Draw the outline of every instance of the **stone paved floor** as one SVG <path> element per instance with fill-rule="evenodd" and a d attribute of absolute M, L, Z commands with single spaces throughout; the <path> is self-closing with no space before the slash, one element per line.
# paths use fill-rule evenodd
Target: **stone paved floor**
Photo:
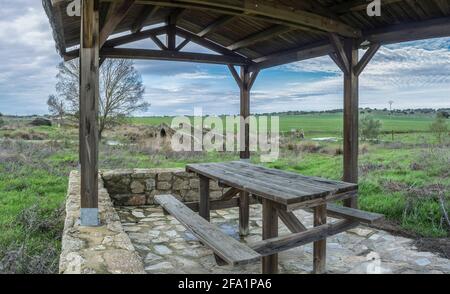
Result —
<path fill-rule="evenodd" d="M 214 273 L 260 273 L 260 263 L 241 267 L 217 266 L 211 250 L 203 246 L 176 220 L 171 216 L 165 216 L 160 207 L 150 206 L 144 207 L 124 207 L 116 208 L 120 216 L 123 226 L 144 262 L 146 273 L 187 273 L 191 274 Z M 329 238 L 327 244 L 327 267 L 328 273 L 401 273 L 405 274 L 422 273 L 450 273 L 450 260 L 439 257 L 432 253 L 426 252 L 418 252 L 412 244 L 412 240 L 401 237 L 394 236 L 386 232 L 362 226 Z M 280 273 L 310 273 L 312 269 L 312 243 L 305 246 L 279 253 Z M 238 209 L 229 209 L 211 212 L 212 222 L 216 224 L 226 233 L 238 239 Z M 261 239 L 261 205 L 251 206 L 250 235 L 243 240 L 250 243 Z M 303 211 L 297 211 L 297 215 L 306 226 L 310 227 L 312 223 L 312 215 Z M 280 223 L 280 235 L 288 232 L 286 227 Z"/>

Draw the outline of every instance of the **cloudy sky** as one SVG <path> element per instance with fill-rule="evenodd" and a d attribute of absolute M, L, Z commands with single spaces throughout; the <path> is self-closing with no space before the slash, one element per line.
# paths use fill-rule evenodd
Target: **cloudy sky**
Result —
<path fill-rule="evenodd" d="M 40 0 L 0 0 L 0 112 L 11 114 L 47 114 L 46 100 L 49 94 L 54 93 L 56 66 L 61 60 L 56 51 L 49 24 Z M 388 107 L 388 101 L 393 99 L 395 108 L 416 108 L 420 107 L 439 108 L 450 108 L 450 38 L 446 38 L 382 47 L 361 76 L 360 89 L 361 107 L 372 107 L 383 108 Z M 149 61 L 137 61 L 136 66 L 141 73 L 146 88 L 145 99 L 152 105 L 148 112 L 138 115 L 159 115 L 192 114 L 194 107 L 203 107 L 203 112 L 210 114 L 224 114 L 239 113 L 239 93 L 236 84 L 225 66 Z M 266 70 L 260 74 L 252 92 L 252 112 L 266 112 L 296 110 L 320 110 L 342 108 L 342 76 L 338 69 L 327 56 Z M 150 48 L 154 46 L 147 41 L 138 45 Z"/>

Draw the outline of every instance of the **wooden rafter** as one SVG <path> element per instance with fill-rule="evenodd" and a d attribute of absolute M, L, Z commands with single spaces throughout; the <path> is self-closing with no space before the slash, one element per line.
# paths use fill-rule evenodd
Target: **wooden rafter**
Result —
<path fill-rule="evenodd" d="M 234 51 L 235 50 L 253 45 L 259 42 L 270 39 L 274 37 L 293 30 L 291 29 L 293 28 L 289 27 L 280 25 L 276 25 L 268 29 L 249 36 L 243 39 L 228 46 L 227 49 Z"/>
<path fill-rule="evenodd" d="M 114 31 L 128 12 L 129 10 L 135 2 L 135 0 L 124 0 L 120 5 L 118 4 L 112 3 L 108 13 L 109 17 L 106 21 L 100 33 L 100 48 L 102 47 L 108 38 Z"/>
<path fill-rule="evenodd" d="M 197 35 L 201 37 L 205 37 L 206 35 L 211 34 L 218 30 L 219 29 L 224 25 L 228 23 L 234 19 L 236 17 L 231 15 L 226 15 L 219 18 L 211 23 L 201 31 L 197 34 Z"/>
<path fill-rule="evenodd" d="M 235 1 L 229 0 L 218 1 L 214 0 L 188 0 L 166 1 L 157 1 L 147 0 L 141 2 L 150 4 L 171 7 L 182 7 L 191 9 L 210 10 L 221 14 L 236 15 L 260 19 L 265 21 L 294 27 L 300 29 L 316 32 L 333 32 L 346 37 L 360 37 L 361 33 L 359 29 L 354 28 L 340 21 L 302 10 L 293 10 L 287 7 L 264 0 L 248 0 L 243 4 L 239 4 Z"/>
<path fill-rule="evenodd" d="M 190 39 L 193 42 L 206 48 L 218 53 L 226 55 L 244 58 L 244 57 L 218 44 L 210 41 L 195 34 L 181 28 L 177 28 L 176 31 L 177 35 L 186 39 Z M 248 63 L 251 63 L 250 59 Z"/>
<path fill-rule="evenodd" d="M 132 26 L 131 31 L 132 33 L 136 33 L 140 31 L 141 31 L 145 24 L 145 21 L 153 17 L 159 9 L 159 6 L 145 6 L 145 8 L 144 8 L 136 19 Z"/>

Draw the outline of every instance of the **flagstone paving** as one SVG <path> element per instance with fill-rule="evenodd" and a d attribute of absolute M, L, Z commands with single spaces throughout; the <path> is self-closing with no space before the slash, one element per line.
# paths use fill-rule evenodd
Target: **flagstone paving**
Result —
<path fill-rule="evenodd" d="M 140 206 L 138 207 L 116 207 L 123 226 L 144 263 L 146 272 L 150 274 L 163 273 L 195 274 L 214 273 L 222 274 L 260 273 L 260 263 L 240 267 L 218 266 L 210 249 L 204 246 L 177 221 L 171 216 L 165 216 L 161 208 L 156 206 Z M 363 274 L 368 273 L 433 274 L 450 273 L 450 260 L 438 256 L 429 252 L 419 252 L 412 244 L 414 240 L 392 235 L 384 231 L 362 226 L 329 238 L 327 242 L 327 272 L 332 274 L 345 273 Z M 280 273 L 304 274 L 312 272 L 312 244 L 279 253 Z M 238 227 L 238 209 L 211 211 L 211 221 L 229 235 L 239 240 Z M 240 240 L 249 243 L 261 240 L 262 223 L 261 218 L 261 206 L 256 205 L 250 207 L 250 235 Z M 296 214 L 308 228 L 312 226 L 312 214 L 297 210 Z M 289 232 L 285 226 L 280 223 L 280 235 Z M 329 222 L 336 221 L 330 218 Z"/>

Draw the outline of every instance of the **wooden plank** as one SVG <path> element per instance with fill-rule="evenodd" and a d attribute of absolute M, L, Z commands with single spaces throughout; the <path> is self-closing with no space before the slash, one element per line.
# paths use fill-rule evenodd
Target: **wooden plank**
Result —
<path fill-rule="evenodd" d="M 366 40 L 372 43 L 378 43 L 382 45 L 386 45 L 390 44 L 434 38 L 446 37 L 450 36 L 450 16 L 439 18 L 429 20 L 406 23 L 396 25 L 386 26 L 379 28 L 365 31 L 364 35 L 361 39 L 362 41 Z"/>
<path fill-rule="evenodd" d="M 299 9 L 293 10 L 286 6 L 263 0 L 248 0 L 243 3 L 239 3 L 233 0 L 224 0 L 220 1 L 212 0 L 180 0 L 176 2 L 177 7 L 183 7 L 193 9 L 200 9 L 205 10 L 209 9 L 224 14 L 240 14 L 244 17 L 254 17 L 281 24 L 297 27 L 304 30 L 313 31 L 333 32 L 348 37 L 360 37 L 361 33 L 359 29 L 350 26 L 340 21 Z M 175 4 L 171 1 L 145 1 L 151 4 L 165 6 L 172 6 Z"/>
<path fill-rule="evenodd" d="M 359 194 L 358 193 L 357 191 L 349 191 L 351 192 L 347 192 L 338 194 L 333 194 L 330 196 L 325 197 L 327 198 L 321 198 L 294 204 L 291 204 L 284 207 L 284 208 L 287 212 L 291 212 L 295 211 L 299 209 L 306 209 L 311 208 L 331 202 L 336 201 L 344 201 L 351 198 L 355 197 Z"/>
<path fill-rule="evenodd" d="M 384 218 L 382 214 L 373 213 L 360 210 L 341 206 L 334 204 L 328 204 L 327 208 L 327 212 L 329 216 L 339 218 L 343 218 L 367 224 L 372 224 Z"/>
<path fill-rule="evenodd" d="M 110 17 L 107 19 L 105 24 L 102 28 L 100 35 L 100 48 L 102 47 L 110 35 L 114 32 L 116 28 L 120 23 L 126 15 L 135 2 L 135 0 L 123 0 L 121 4 L 119 5 L 112 4 L 113 6 L 113 12 L 112 12 Z"/>
<path fill-rule="evenodd" d="M 186 169 L 195 173 L 202 174 L 231 187 L 234 187 L 261 197 L 270 199 L 284 205 L 292 204 L 330 196 L 330 190 L 334 193 L 338 193 L 355 190 L 357 189 L 357 185 L 345 183 L 337 189 L 333 186 L 322 190 L 313 189 L 307 186 L 301 188 L 306 190 L 301 192 L 298 185 L 293 189 L 286 186 L 286 182 L 281 185 L 273 185 L 269 179 L 273 177 L 273 169 L 268 169 L 265 179 L 258 179 L 247 176 L 243 174 L 242 168 L 235 168 L 228 166 L 232 163 L 223 164 L 217 163 L 210 163 L 208 164 L 191 164 L 187 165 Z M 316 178 L 311 178 L 291 173 L 286 173 L 287 176 L 294 178 L 289 181 L 307 182 L 308 180 L 325 184 L 338 183 L 324 179 Z M 255 165 L 256 168 L 266 169 Z M 237 164 L 238 162 L 232 162 Z"/>
<path fill-rule="evenodd" d="M 343 154 L 344 181 L 352 183 L 358 183 L 358 163 L 359 141 L 359 79 L 354 69 L 358 62 L 358 51 L 354 40 L 348 39 L 345 42 L 345 53 L 350 65 L 350 71 L 344 74 L 344 103 L 343 148 L 344 156 Z M 345 205 L 353 208 L 357 208 L 357 197 L 345 201 Z"/>
<path fill-rule="evenodd" d="M 204 37 L 215 32 L 223 26 L 231 21 L 236 17 L 231 15 L 230 15 L 226 15 L 219 18 L 211 23 L 201 31 L 197 34 L 200 37 Z"/>
<path fill-rule="evenodd" d="M 99 20 L 98 1 L 92 1 L 82 0 L 82 7 L 81 33 L 80 83 L 80 117 L 79 140 L 79 151 L 81 179 L 81 209 L 98 209 L 98 130 L 97 123 L 99 91 Z M 83 214 L 80 222 L 84 223 Z"/>
<path fill-rule="evenodd" d="M 262 201 L 263 212 L 262 210 L 263 218 L 262 237 L 264 241 L 278 236 L 278 214 L 276 208 L 270 200 L 264 199 Z M 262 258 L 262 274 L 278 274 L 278 254 L 274 253 L 276 254 L 266 255 Z"/>
<path fill-rule="evenodd" d="M 306 231 L 273 238 L 261 241 L 251 244 L 250 247 L 263 256 L 271 255 L 277 253 L 308 244 L 340 233 L 358 226 L 358 222 L 343 220 L 335 223 L 327 224 L 315 227 Z"/>
<path fill-rule="evenodd" d="M 219 210 L 231 208 L 239 207 L 240 202 L 240 198 L 233 198 L 229 200 L 210 200 L 210 210 Z M 193 201 L 195 202 L 186 202 L 185 205 L 195 212 L 199 212 L 199 207 L 200 205 L 198 201 Z M 250 205 L 256 204 L 260 204 L 257 200 L 252 197 L 250 197 Z"/>
<path fill-rule="evenodd" d="M 285 211 L 286 210 L 278 210 L 278 214 L 283 223 L 284 223 L 291 232 L 296 233 L 302 232 L 307 230 L 306 228 L 295 215 L 294 213 Z"/>
<path fill-rule="evenodd" d="M 261 256 L 244 244 L 225 234 L 218 228 L 196 214 L 177 199 L 171 195 L 157 195 L 154 200 L 158 203 L 182 224 L 196 237 L 204 244 L 211 248 L 218 256 L 229 264 L 234 266 L 252 263 L 258 261 Z"/>
<path fill-rule="evenodd" d="M 248 236 L 249 234 L 249 222 L 250 214 L 249 210 L 250 202 L 250 195 L 246 192 L 240 192 L 239 213 L 239 230 L 240 236 Z"/>
<path fill-rule="evenodd" d="M 246 60 L 240 57 L 216 55 L 211 54 L 197 53 L 173 51 L 168 50 L 164 51 L 144 49 L 118 48 L 103 48 L 101 52 L 101 56 L 109 58 L 132 59 L 155 60 L 160 60 L 203 63 L 214 64 L 228 64 L 243 65 L 248 64 Z"/>
<path fill-rule="evenodd" d="M 333 180 L 317 177 L 310 176 L 306 176 L 293 172 L 271 168 L 269 168 L 259 165 L 249 163 L 242 161 L 233 161 L 225 163 L 225 165 L 235 167 L 236 169 L 249 171 L 256 174 L 267 177 L 269 181 L 273 179 L 274 182 L 280 182 L 280 181 L 289 185 L 293 185 L 297 184 L 301 186 L 297 188 L 305 186 L 313 187 L 335 192 L 342 192 L 354 190 L 357 188 L 357 185 L 340 181 Z M 296 185 L 291 187 L 297 187 Z"/>
<path fill-rule="evenodd" d="M 316 274 L 323 274 L 326 270 L 326 245 L 327 241 L 325 237 L 324 239 L 319 240 L 315 241 L 313 245 L 313 272 Z M 327 220 L 327 204 L 323 204 L 314 208 L 314 227 L 317 227 L 326 224 Z"/>
<path fill-rule="evenodd" d="M 250 67 L 250 71 L 260 70 L 269 68 L 293 62 L 301 61 L 326 55 L 334 50 L 329 42 L 325 42 L 321 41 L 303 46 L 293 49 L 286 50 L 261 57 L 253 60 L 256 64 Z"/>
<path fill-rule="evenodd" d="M 228 46 L 227 45 L 227 49 L 234 51 L 245 47 L 249 47 L 250 46 L 258 43 L 275 37 L 283 34 L 293 30 L 291 27 L 284 26 L 280 25 L 275 25 L 275 26 L 257 33 L 251 35 L 247 37 Z"/>
<path fill-rule="evenodd" d="M 157 6 L 145 6 L 142 10 L 139 15 L 134 22 L 131 28 L 131 32 L 134 33 L 140 32 L 144 26 L 147 19 L 151 19 L 156 13 L 159 9 L 159 7 Z"/>
<path fill-rule="evenodd" d="M 152 36 L 157 36 L 166 33 L 168 27 L 166 26 L 160 26 L 160 27 L 149 29 L 131 34 L 123 36 L 108 40 L 105 44 L 104 47 L 115 47 L 142 40 L 146 39 Z"/>
<path fill-rule="evenodd" d="M 199 175 L 200 181 L 200 200 L 199 211 L 199 215 L 208 221 L 210 221 L 210 209 L 209 188 L 209 179 L 206 177 Z"/>

